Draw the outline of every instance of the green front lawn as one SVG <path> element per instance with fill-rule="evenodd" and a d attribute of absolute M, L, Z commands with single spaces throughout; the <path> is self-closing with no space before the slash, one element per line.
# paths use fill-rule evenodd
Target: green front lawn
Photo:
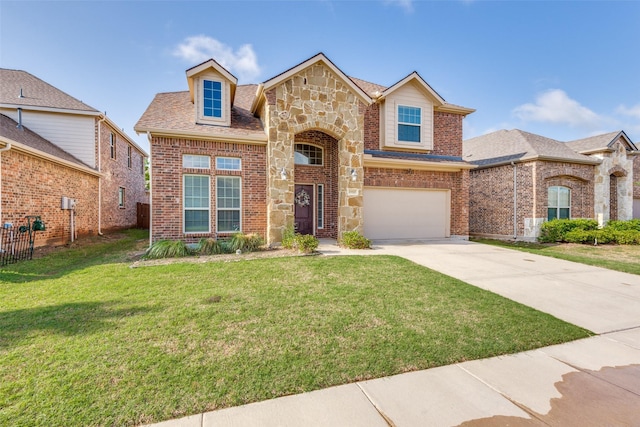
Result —
<path fill-rule="evenodd" d="M 557 258 L 634 274 L 640 274 L 640 245 L 615 245 L 611 244 L 603 245 L 599 245 L 564 243 L 547 244 L 506 241 L 487 239 L 472 239 L 476 242 L 508 248 L 520 250 L 525 252 Z"/>
<path fill-rule="evenodd" d="M 131 269 L 127 256 L 145 235 L 131 231 L 123 241 L 101 243 L 6 267 L 0 275 L 0 425 L 22 426 L 131 425 L 152 422 L 341 384 L 495 355 L 516 352 L 589 336 L 590 332 L 394 256 L 294 257 L 194 264 L 181 263 Z"/>

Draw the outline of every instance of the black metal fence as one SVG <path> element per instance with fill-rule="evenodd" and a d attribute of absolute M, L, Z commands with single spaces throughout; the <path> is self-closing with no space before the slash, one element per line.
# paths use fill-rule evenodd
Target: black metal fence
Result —
<path fill-rule="evenodd" d="M 33 255 L 34 246 L 34 242 L 36 231 L 43 231 L 45 228 L 39 216 L 28 216 L 26 224 L 17 226 L 6 222 L 0 229 L 0 267 L 23 260 L 31 260 Z"/>

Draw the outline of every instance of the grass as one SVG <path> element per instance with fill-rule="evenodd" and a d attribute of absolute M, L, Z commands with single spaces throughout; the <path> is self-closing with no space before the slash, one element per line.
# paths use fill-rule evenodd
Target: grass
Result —
<path fill-rule="evenodd" d="M 566 243 L 562 244 L 546 244 L 522 242 L 505 241 L 488 239 L 473 239 L 475 242 L 519 250 L 530 253 L 562 259 L 566 260 L 634 274 L 640 274 L 640 245 L 605 245 L 571 244 Z"/>
<path fill-rule="evenodd" d="M 200 264 L 181 263 L 132 269 L 127 258 L 145 236 L 134 230 L 121 241 L 101 243 L 9 266 L 0 273 L 0 425 L 24 426 L 77 425 L 132 425 L 153 422 L 335 385 L 490 356 L 516 352 L 589 336 L 588 331 L 394 256 L 297 257 Z"/>

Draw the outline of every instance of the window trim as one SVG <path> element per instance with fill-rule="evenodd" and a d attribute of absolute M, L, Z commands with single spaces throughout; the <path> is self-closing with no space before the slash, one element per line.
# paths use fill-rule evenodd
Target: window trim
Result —
<path fill-rule="evenodd" d="M 123 187 L 119 187 L 118 190 L 118 207 L 123 210 L 126 206 L 126 189 Z"/>
<path fill-rule="evenodd" d="M 182 201 L 182 219 L 183 225 L 182 229 L 184 234 L 207 234 L 211 232 L 211 178 L 209 175 L 199 174 L 183 174 Z M 186 208 L 186 181 L 187 177 L 201 177 L 207 179 L 208 197 L 208 204 L 206 208 L 202 207 L 196 208 Z M 186 231 L 186 213 L 187 209 L 195 211 L 207 211 L 208 213 L 207 230 L 191 231 Z"/>
<path fill-rule="evenodd" d="M 127 165 L 130 170 L 132 167 L 132 149 L 131 145 L 128 145 L 127 148 Z"/>
<path fill-rule="evenodd" d="M 295 142 L 294 145 L 294 165 L 311 166 L 324 166 L 325 151 L 323 147 L 319 145 L 311 143 L 305 142 Z M 296 161 L 296 154 L 305 155 L 297 151 L 297 146 L 306 146 L 315 148 L 320 151 L 320 163 L 300 163 Z"/>
<path fill-rule="evenodd" d="M 206 155 L 192 154 L 182 154 L 182 168 L 185 169 L 211 170 L 211 160 L 210 156 Z M 202 159 L 206 158 L 206 167 L 197 165 L 185 165 L 186 158 L 190 158 L 193 160 L 198 159 Z"/>
<path fill-rule="evenodd" d="M 215 222 L 216 228 L 216 232 L 220 234 L 242 232 L 242 216 L 243 202 L 242 198 L 243 194 L 242 187 L 242 180 L 240 176 L 222 175 L 217 175 L 216 178 L 216 188 L 215 186 L 216 194 Z M 237 180 L 239 183 L 239 208 L 219 208 L 219 200 L 220 194 L 219 187 L 219 179 L 225 179 Z M 220 230 L 219 225 L 219 211 L 236 211 L 236 209 L 239 213 L 238 218 L 238 230 Z"/>
<path fill-rule="evenodd" d="M 197 99 L 195 99 L 197 106 L 197 122 L 205 124 L 225 125 L 229 125 L 228 118 L 227 93 L 229 89 L 226 81 L 218 76 L 209 74 L 208 75 L 204 75 L 199 78 L 197 84 Z M 204 90 L 205 81 L 208 81 L 220 83 L 221 87 L 220 101 L 221 103 L 221 113 L 220 117 L 205 115 L 205 111 L 204 107 L 205 101 L 204 97 L 205 89 Z"/>
<path fill-rule="evenodd" d="M 231 171 L 241 171 L 242 169 L 242 159 L 239 157 L 217 156 L 216 155 L 215 162 L 215 166 L 216 170 Z M 233 168 L 219 167 L 218 161 L 220 160 L 237 160 L 238 162 L 238 168 Z"/>
<path fill-rule="evenodd" d="M 422 132 L 423 128 L 423 123 L 422 114 L 423 116 L 422 107 L 417 106 L 401 104 L 396 104 L 396 139 L 399 144 L 407 144 L 424 145 Z M 407 108 L 414 109 L 418 110 L 418 117 L 420 121 L 418 124 L 406 122 L 400 120 L 400 108 Z M 418 129 L 418 141 L 402 140 L 400 138 L 400 125 L 404 126 L 417 127 Z"/>
<path fill-rule="evenodd" d="M 316 229 L 324 229 L 324 184 L 317 184 L 316 187 Z"/>
<path fill-rule="evenodd" d="M 560 212 L 560 209 L 568 209 L 568 214 L 567 218 L 571 220 L 571 188 L 566 186 L 560 185 L 556 185 L 547 187 L 547 221 L 554 219 L 564 219 L 559 216 Z M 568 193 L 568 206 L 560 206 L 560 189 L 566 189 Z M 549 193 L 552 188 L 558 188 L 557 195 L 556 206 L 551 206 L 551 201 L 549 197 Z M 555 208 L 555 216 L 552 218 L 550 218 L 550 210 Z"/>
<path fill-rule="evenodd" d="M 115 134 L 114 132 L 110 132 L 109 145 L 110 143 L 110 158 L 112 159 L 116 159 L 116 139 Z"/>

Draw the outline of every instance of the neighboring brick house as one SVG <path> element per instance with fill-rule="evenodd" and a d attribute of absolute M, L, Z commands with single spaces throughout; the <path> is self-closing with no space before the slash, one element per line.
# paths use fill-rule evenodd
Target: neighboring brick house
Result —
<path fill-rule="evenodd" d="M 623 132 L 612 143 L 613 150 L 593 148 L 593 142 L 603 140 L 598 137 L 566 143 L 518 130 L 502 130 L 464 141 L 464 159 L 478 167 L 471 171 L 470 200 L 470 234 L 477 236 L 534 240 L 538 237 L 541 225 L 544 221 L 555 218 L 592 218 L 604 223 L 614 216 L 619 219 L 630 219 L 632 163 L 626 159 L 636 149 Z M 610 193 L 610 183 L 618 190 Z"/>
<path fill-rule="evenodd" d="M 61 244 L 84 235 L 93 235 L 113 230 L 133 227 L 137 224 L 136 206 L 138 202 L 148 203 L 148 196 L 145 188 L 144 165 L 147 154 L 105 115 L 27 72 L 16 70 L 0 69 L 0 209 L 0 224 L 22 224 L 26 215 L 40 215 L 46 226 L 46 231 L 37 233 L 36 245 Z M 68 210 L 62 208 L 62 197 L 75 200 L 75 208 Z M 73 215 L 74 232 L 71 231 L 71 215 Z"/>
<path fill-rule="evenodd" d="M 446 103 L 415 71 L 389 88 L 348 77 L 321 53 L 294 67 L 259 85 L 237 85 L 237 79 L 213 59 L 186 70 L 189 91 L 157 94 L 136 125 L 136 132 L 147 134 L 151 144 L 151 242 L 167 239 L 195 242 L 201 238 L 224 236 L 236 231 L 260 233 L 270 243 L 279 242 L 287 226 L 318 237 L 339 238 L 344 231 L 358 230 L 373 239 L 468 237 L 468 197 L 470 165 L 462 160 L 462 119 L 474 110 Z"/>

